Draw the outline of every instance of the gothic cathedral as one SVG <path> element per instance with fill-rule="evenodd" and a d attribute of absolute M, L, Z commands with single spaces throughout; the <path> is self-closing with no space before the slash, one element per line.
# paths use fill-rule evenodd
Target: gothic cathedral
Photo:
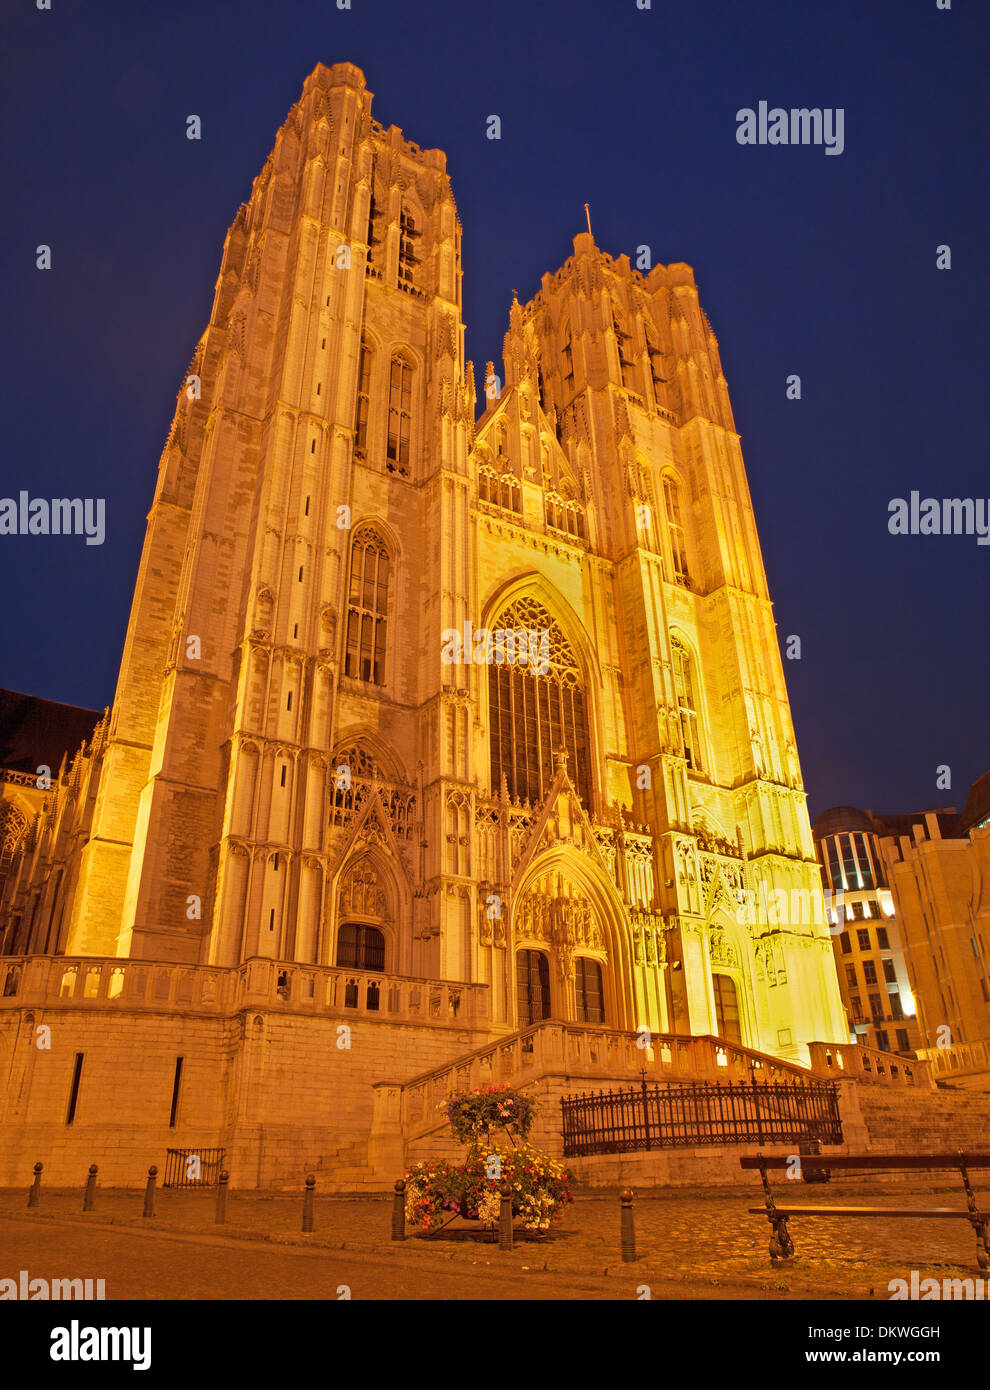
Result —
<path fill-rule="evenodd" d="M 666 1034 L 708 1034 L 800 1064 L 811 1041 L 847 1041 L 775 627 L 748 486 L 717 345 L 687 264 L 638 269 L 599 250 L 588 231 L 528 303 L 511 303 L 502 383 L 489 363 L 480 418 L 461 316 L 461 229 L 442 151 L 422 149 L 374 120 L 362 72 L 345 62 L 313 71 L 227 236 L 210 320 L 184 376 L 151 507 L 114 705 L 50 795 L 7 885 L 3 953 L 151 962 L 225 975 L 262 961 L 282 990 L 300 965 L 341 982 L 335 1007 L 382 1015 L 419 986 L 452 1009 L 470 992 L 475 1043 L 550 1019 Z M 743 899 L 781 891 L 817 906 L 807 921 L 742 912 Z M 408 1050 L 409 1075 L 438 1054 Z"/>

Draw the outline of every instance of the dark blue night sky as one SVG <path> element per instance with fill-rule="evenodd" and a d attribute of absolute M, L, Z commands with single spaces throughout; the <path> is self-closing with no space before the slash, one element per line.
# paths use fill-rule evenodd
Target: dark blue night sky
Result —
<path fill-rule="evenodd" d="M 567 258 L 590 201 L 596 241 L 614 256 L 648 243 L 654 260 L 690 262 L 717 336 L 743 446 L 780 633 L 801 635 L 803 659 L 784 662 L 812 813 L 841 802 L 887 811 L 963 803 L 969 782 L 990 765 L 988 575 L 990 549 L 972 537 L 889 536 L 888 501 L 901 496 L 990 497 L 986 428 L 989 9 L 965 0 L 942 12 L 933 0 L 834 0 L 834 4 L 662 1 L 641 12 L 632 0 L 356 1 L 344 12 L 331 0 L 130 0 L 118 3 L 8 1 L 0 72 L 6 140 L 0 255 L 4 413 L 1 495 L 107 497 L 109 535 L 101 548 L 70 537 L 0 537 L 0 686 L 98 708 L 111 701 L 157 463 L 184 370 L 208 316 L 224 235 L 314 64 L 350 60 L 364 69 L 379 119 L 424 146 L 444 148 L 463 225 L 464 307 L 470 358 L 498 363 L 513 286 L 524 300 Z M 740 147 L 734 113 L 761 100 L 780 106 L 845 108 L 845 152 L 832 158 L 820 147 Z M 785 377 L 800 373 L 804 399 L 785 400 Z M 34 269 L 38 244 L 53 246 L 53 270 Z M 203 140 L 185 139 L 187 114 L 202 117 Z M 952 767 L 952 792 L 936 791 L 937 765 Z M 502 116 L 502 142 L 484 138 L 489 114 Z M 936 246 L 951 245 L 952 271 L 936 270 Z"/>

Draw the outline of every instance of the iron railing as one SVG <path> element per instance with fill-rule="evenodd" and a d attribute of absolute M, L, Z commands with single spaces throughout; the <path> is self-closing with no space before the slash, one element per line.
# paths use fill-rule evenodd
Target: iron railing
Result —
<path fill-rule="evenodd" d="M 627 1152 L 675 1147 L 756 1143 L 797 1143 L 814 1139 L 826 1144 L 842 1144 L 842 1130 L 835 1082 L 826 1081 L 786 1082 L 647 1084 L 625 1090 L 583 1094 L 561 1099 L 565 1156 Z"/>
<path fill-rule="evenodd" d="M 217 1187 L 225 1155 L 224 1148 L 200 1148 L 196 1149 L 167 1149 L 163 1184 L 165 1188 Z"/>

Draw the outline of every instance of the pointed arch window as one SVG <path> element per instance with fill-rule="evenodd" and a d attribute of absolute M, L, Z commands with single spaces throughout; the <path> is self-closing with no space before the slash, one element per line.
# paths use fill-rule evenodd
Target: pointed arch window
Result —
<path fill-rule="evenodd" d="M 413 367 L 401 354 L 394 354 L 390 364 L 386 464 L 389 471 L 408 477 L 410 469 L 412 391 Z"/>
<path fill-rule="evenodd" d="M 352 542 L 345 659 L 345 675 L 376 685 L 384 684 L 390 572 L 390 557 L 383 541 L 373 530 L 359 531 Z"/>
<path fill-rule="evenodd" d="M 690 587 L 679 487 L 670 475 L 666 474 L 663 479 L 663 491 L 665 511 L 670 544 L 674 581 L 686 587 Z"/>
<path fill-rule="evenodd" d="M 700 771 L 702 767 L 700 732 L 694 665 L 687 649 L 677 638 L 671 638 L 671 645 L 674 691 L 678 714 L 684 755 L 690 769 Z"/>
<path fill-rule="evenodd" d="M 415 243 L 422 234 L 417 231 L 414 218 L 405 209 L 400 212 L 400 231 L 398 277 L 400 285 L 414 285 L 414 267 L 420 263 L 415 254 Z"/>
<path fill-rule="evenodd" d="M 517 514 L 522 513 L 521 488 L 518 479 L 511 473 L 498 474 L 491 465 L 481 465 L 478 471 L 479 500 Z"/>
<path fill-rule="evenodd" d="M 355 436 L 355 452 L 363 455 L 367 452 L 368 425 L 370 410 L 371 377 L 373 358 L 373 351 L 366 338 L 362 337 L 359 360 L 357 410 Z"/>
<path fill-rule="evenodd" d="M 561 330 L 562 345 L 561 350 L 563 362 L 563 373 L 565 385 L 565 396 L 569 396 L 573 392 L 574 378 L 573 352 L 569 325 L 565 324 Z"/>
<path fill-rule="evenodd" d="M 629 355 L 631 351 L 632 337 L 625 327 L 617 312 L 613 309 L 612 316 L 612 321 L 617 347 L 622 385 L 631 391 L 638 392 L 639 387 L 636 377 L 636 367 Z"/>
<path fill-rule="evenodd" d="M 380 260 L 380 248 L 382 240 L 381 231 L 381 211 L 373 192 L 369 198 L 369 207 L 367 232 L 368 252 L 367 269 L 368 273 L 372 273 L 372 267 Z M 380 271 L 375 271 L 376 278 L 380 278 Z"/>
<path fill-rule="evenodd" d="M 504 775 L 510 797 L 536 804 L 544 799 L 556 774 L 556 753 L 567 753 L 569 775 L 585 807 L 591 807 L 590 742 L 585 691 L 581 673 L 561 628 L 541 604 L 526 596 L 505 607 L 493 624 L 496 634 L 495 656 L 499 656 L 498 631 L 515 633 L 516 661 L 491 662 L 489 669 L 490 768 L 492 789 L 497 793 Z M 539 656 L 535 663 L 518 660 L 520 650 L 532 651 L 534 638 Z M 507 641 L 501 649 L 504 658 L 508 653 Z"/>
<path fill-rule="evenodd" d="M 646 327 L 646 340 L 652 378 L 657 405 L 661 405 L 663 393 L 660 388 L 669 384 L 669 377 L 665 375 L 664 359 L 666 355 L 663 351 L 657 331 L 648 321 Z"/>
<path fill-rule="evenodd" d="M 545 494 L 545 519 L 547 526 L 580 540 L 585 540 L 585 520 L 583 508 L 574 499 L 566 499 L 552 491 Z"/>

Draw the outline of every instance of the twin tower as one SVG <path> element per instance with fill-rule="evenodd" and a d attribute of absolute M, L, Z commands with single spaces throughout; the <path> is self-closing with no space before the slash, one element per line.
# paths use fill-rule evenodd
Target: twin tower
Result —
<path fill-rule="evenodd" d="M 527 304 L 511 303 L 502 385 L 489 367 L 480 419 L 461 315 L 461 230 L 442 151 L 424 150 L 373 119 L 363 73 L 348 63 L 314 69 L 226 238 L 210 321 L 190 361 L 159 467 L 113 709 L 53 791 L 28 839 L 7 905 L 5 951 L 234 967 L 254 957 L 343 968 L 361 974 L 481 986 L 492 1035 L 548 1017 L 665 1032 L 715 1034 L 797 1061 L 809 1040 L 847 1040 L 783 674 L 748 486 L 717 345 L 686 264 L 637 271 L 578 234 L 572 255 Z M 747 889 L 762 903 L 781 890 L 814 909 L 781 922 L 739 912 Z"/>

